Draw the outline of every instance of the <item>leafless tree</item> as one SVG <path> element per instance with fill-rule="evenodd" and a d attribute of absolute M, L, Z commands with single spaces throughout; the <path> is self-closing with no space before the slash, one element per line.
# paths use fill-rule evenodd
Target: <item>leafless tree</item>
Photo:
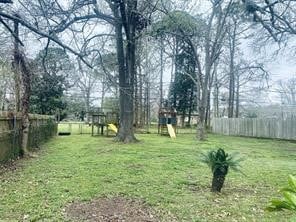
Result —
<path fill-rule="evenodd" d="M 296 105 L 296 77 L 289 79 L 285 81 L 282 80 L 278 81 L 277 88 L 276 92 L 277 91 L 280 94 L 281 98 L 281 100 L 282 104 L 289 105 Z"/>
<path fill-rule="evenodd" d="M 269 34 L 275 41 L 280 42 L 285 36 L 290 34 L 295 35 L 296 33 L 296 12 L 295 14 L 296 0 L 266 0 L 262 1 L 248 0 L 242 0 L 245 7 L 247 13 L 253 17 L 253 21 L 260 24 Z"/>
<path fill-rule="evenodd" d="M 215 71 L 214 66 L 217 60 L 221 54 L 226 34 L 226 23 L 231 11 L 233 5 L 233 1 L 223 2 L 225 1 L 213 1 L 210 14 L 206 21 L 205 33 L 203 45 L 198 44 L 196 45 L 190 38 L 188 43 L 190 43 L 195 55 L 197 71 L 196 74 L 197 83 L 199 87 L 200 91 L 200 97 L 198 102 L 199 106 L 199 115 L 198 134 L 198 138 L 201 140 L 205 139 L 206 112 L 210 100 L 209 98 L 213 81 Z M 203 57 L 200 56 L 204 53 Z"/>
<path fill-rule="evenodd" d="M 61 33 L 69 34 L 69 30 L 75 30 L 75 35 L 84 32 L 88 32 L 93 27 L 96 31 L 88 37 L 87 41 L 92 41 L 102 35 L 96 28 L 99 22 L 114 28 L 114 33 L 116 41 L 116 49 L 119 71 L 120 103 L 120 126 L 117 138 L 118 141 L 129 142 L 135 141 L 133 129 L 133 88 L 135 72 L 135 55 L 136 49 L 135 47 L 136 35 L 147 26 L 148 22 L 146 18 L 145 12 L 151 13 L 153 10 L 153 2 L 149 1 L 125 0 L 106 0 L 98 2 L 94 0 L 84 1 L 74 1 L 68 4 L 61 1 L 29 1 L 24 0 L 19 2 L 25 11 L 26 19 L 22 16 L 18 17 L 14 15 L 8 10 L 2 10 L 0 13 L 1 18 L 15 21 L 42 37 L 57 44 L 76 55 L 86 64 L 91 66 L 85 57 L 90 52 L 86 51 L 81 52 L 76 49 L 71 47 L 57 36 Z"/>

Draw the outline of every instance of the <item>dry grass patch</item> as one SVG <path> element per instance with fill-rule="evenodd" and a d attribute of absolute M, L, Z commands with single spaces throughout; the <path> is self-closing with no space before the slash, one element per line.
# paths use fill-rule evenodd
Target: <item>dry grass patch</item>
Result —
<path fill-rule="evenodd" d="M 106 222 L 155 222 L 159 220 L 155 212 L 143 202 L 138 200 L 133 199 L 129 199 L 122 197 L 118 197 L 108 198 L 104 197 L 87 202 L 74 202 L 68 205 L 65 211 L 66 215 L 70 220 L 77 221 L 83 221 Z"/>

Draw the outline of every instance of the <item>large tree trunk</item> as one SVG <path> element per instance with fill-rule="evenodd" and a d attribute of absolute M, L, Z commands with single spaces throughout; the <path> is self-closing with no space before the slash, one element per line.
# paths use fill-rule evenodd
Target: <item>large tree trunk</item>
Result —
<path fill-rule="evenodd" d="M 14 74 L 14 84 L 15 102 L 15 111 L 18 112 L 21 110 L 21 73 L 19 61 L 19 43 L 17 39 L 19 36 L 19 26 L 18 22 L 14 22 L 14 34 L 16 38 L 14 40 L 14 52 L 12 65 Z"/>
<path fill-rule="evenodd" d="M 221 49 L 223 45 L 223 41 L 225 36 L 225 27 L 226 17 L 228 14 L 232 2 L 229 2 L 227 8 L 227 13 L 222 10 L 222 6 L 221 1 L 212 1 L 213 5 L 211 15 L 208 21 L 207 27 L 205 33 L 205 46 L 204 50 L 205 52 L 204 75 L 202 75 L 202 67 L 200 61 L 199 55 L 195 52 L 196 62 L 198 66 L 199 75 L 201 84 L 201 99 L 199 109 L 200 122 L 198 125 L 198 131 L 199 131 L 198 135 L 200 140 L 202 140 L 206 138 L 205 131 L 205 119 L 206 111 L 208 100 L 208 92 L 210 91 L 211 85 L 212 72 L 213 66 L 219 57 L 221 53 Z M 215 31 L 213 28 L 214 21 L 217 22 L 215 26 Z"/>
<path fill-rule="evenodd" d="M 21 102 L 22 108 L 21 106 L 22 116 L 22 153 L 23 155 L 27 155 L 29 153 L 28 148 L 28 143 L 30 126 L 29 115 L 29 102 L 30 98 L 31 88 L 30 84 L 31 80 L 30 72 L 28 68 L 25 63 L 24 57 L 20 54 L 20 63 L 22 72 L 22 95 Z"/>
<path fill-rule="evenodd" d="M 199 106 L 199 123 L 197 127 L 198 127 L 198 136 L 199 140 L 205 140 L 206 138 L 206 117 L 207 113 L 206 112 L 208 105 L 208 96 L 209 90 L 208 88 L 210 75 L 211 69 L 211 64 L 209 60 L 209 56 L 210 55 L 206 56 L 206 67 L 204 84 L 202 88 L 201 94 L 201 100 Z"/>
<path fill-rule="evenodd" d="M 133 122 L 134 118 L 133 116 L 134 108 L 133 93 L 133 89 L 135 70 L 135 28 L 133 23 L 131 14 L 134 7 L 128 4 L 128 11 L 126 11 L 125 6 L 123 1 L 119 7 L 114 9 L 114 14 L 117 19 L 123 22 L 116 22 L 115 26 L 116 40 L 117 52 L 117 56 L 119 68 L 119 81 L 120 93 L 119 98 L 120 112 L 119 116 L 120 120 L 119 125 L 119 130 L 115 139 L 117 141 L 127 143 L 133 142 L 137 141 L 134 135 Z M 123 25 L 125 28 L 125 33 L 127 40 L 125 54 L 124 52 L 123 29 L 122 31 Z"/>
<path fill-rule="evenodd" d="M 201 90 L 201 98 L 199 106 L 199 122 L 197 126 L 199 140 L 205 140 L 206 136 L 205 122 L 206 120 L 206 113 L 208 98 L 208 93 L 209 89 L 208 88 L 210 80 L 212 66 L 214 61 L 212 61 L 211 51 L 211 37 L 212 25 L 215 13 L 215 9 L 212 9 L 212 13 L 210 18 L 209 21 L 206 32 L 205 53 L 205 71 L 204 80 L 200 88 Z"/>
<path fill-rule="evenodd" d="M 30 72 L 25 62 L 25 58 L 20 51 L 18 43 L 19 30 L 18 29 L 18 23 L 14 21 L 14 33 L 16 37 L 15 36 L 14 43 L 14 66 L 15 70 L 17 70 L 16 74 L 21 74 L 21 77 L 17 77 L 22 81 L 20 81 L 21 85 L 21 108 L 22 132 L 21 153 L 22 156 L 29 154 L 28 146 L 29 132 L 30 127 L 29 114 L 29 103 L 31 88 L 31 84 L 30 86 L 31 80 Z"/>

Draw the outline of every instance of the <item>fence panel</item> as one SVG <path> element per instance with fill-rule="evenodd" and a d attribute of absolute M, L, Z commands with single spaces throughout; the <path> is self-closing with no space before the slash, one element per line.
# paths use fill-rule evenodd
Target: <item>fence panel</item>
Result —
<path fill-rule="evenodd" d="M 253 118 L 214 118 L 212 121 L 212 129 L 214 133 L 226 135 L 243 136 L 263 138 L 288 139 L 286 140 L 296 140 L 296 116 L 293 115 L 285 119 L 281 119 L 269 118 L 265 119 Z"/>
<path fill-rule="evenodd" d="M 91 124 L 86 123 L 82 122 L 60 122 L 58 125 L 58 132 L 68 132 L 72 134 L 72 135 L 87 134 L 91 134 L 92 130 Z M 96 128 L 96 126 L 94 130 L 98 130 Z"/>
<path fill-rule="evenodd" d="M 0 163 L 4 162 L 10 159 L 16 158 L 20 155 L 21 147 L 22 134 L 21 133 L 21 117 L 19 113 L 15 113 L 1 112 L 0 115 Z M 32 149 L 37 148 L 44 142 L 57 134 L 57 125 L 53 117 L 48 116 L 38 115 L 30 115 L 30 126 L 28 144 L 28 148 L 32 150 Z"/>

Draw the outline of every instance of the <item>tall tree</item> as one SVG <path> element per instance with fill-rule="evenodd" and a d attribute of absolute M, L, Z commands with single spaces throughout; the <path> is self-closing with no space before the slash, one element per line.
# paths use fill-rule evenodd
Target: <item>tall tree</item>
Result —
<path fill-rule="evenodd" d="M 66 108 L 66 105 L 62 98 L 64 93 L 68 86 L 67 76 L 73 71 L 69 57 L 65 51 L 60 48 L 52 47 L 47 47 L 39 52 L 36 57 L 34 61 L 35 65 L 34 75 L 32 77 L 32 91 L 30 100 L 32 112 L 47 115 L 54 115 L 58 112 Z"/>
<path fill-rule="evenodd" d="M 197 81 L 198 89 L 200 89 L 200 97 L 198 97 L 199 111 L 199 122 L 197 127 L 198 129 L 197 137 L 201 140 L 205 139 L 206 135 L 207 111 L 209 111 L 211 90 L 213 82 L 213 78 L 215 73 L 215 65 L 222 52 L 223 44 L 225 39 L 226 33 L 226 22 L 231 12 L 231 8 L 233 7 L 233 1 L 211 1 L 212 5 L 211 6 L 209 15 L 203 20 L 199 23 L 202 24 L 203 36 L 191 36 L 187 34 L 183 31 L 183 35 L 186 39 L 190 45 L 193 51 L 197 69 L 196 76 Z"/>
<path fill-rule="evenodd" d="M 34 113 L 46 115 L 55 115 L 62 111 L 66 108 L 66 103 L 63 99 L 63 95 L 67 88 L 67 81 L 64 76 L 60 76 L 50 75 L 48 73 L 44 73 L 41 75 L 34 75 L 32 79 L 32 91 L 30 99 L 30 112 Z"/>
<path fill-rule="evenodd" d="M 227 20 L 226 28 L 227 32 L 226 45 L 228 60 L 227 58 L 228 66 L 228 77 L 229 81 L 228 88 L 228 117 L 233 119 L 235 111 L 235 101 L 237 97 L 235 98 L 236 89 L 235 84 L 239 81 L 236 67 L 237 59 L 239 51 L 239 46 L 241 43 L 241 39 L 246 37 L 245 34 L 249 27 L 243 22 L 241 15 L 243 11 L 240 4 L 234 3 L 231 9 L 231 12 L 229 17 Z M 238 92 L 237 95 L 238 97 Z"/>
<path fill-rule="evenodd" d="M 195 95 L 199 95 L 199 91 L 200 87 L 198 80 L 196 77 L 196 52 L 194 47 L 193 38 L 201 40 L 202 32 L 204 25 L 204 23 L 201 18 L 195 18 L 187 13 L 180 11 L 175 11 L 169 12 L 165 9 L 165 15 L 162 20 L 156 23 L 153 30 L 156 37 L 160 36 L 162 38 L 168 38 L 172 36 L 174 37 L 176 43 L 176 47 L 174 49 L 174 67 L 175 72 L 173 78 L 172 87 L 170 93 L 170 99 L 173 106 L 178 107 L 179 111 L 186 112 L 187 109 L 190 114 L 195 103 L 189 100 L 195 98 L 199 103 L 199 98 L 192 96 Z M 188 104 L 192 105 L 190 109 L 188 109 Z M 195 93 L 191 92 L 194 88 Z M 182 88 L 185 87 L 185 90 Z"/>
<path fill-rule="evenodd" d="M 139 32 L 147 26 L 147 22 L 144 11 L 151 12 L 153 8 L 153 2 L 149 1 L 125 0 L 107 0 L 98 2 L 96 1 L 74 1 L 66 5 L 58 1 L 51 2 L 40 0 L 33 3 L 30 1 L 26 8 L 28 13 L 34 22 L 34 24 L 26 21 L 22 18 L 18 18 L 10 14 L 9 11 L 1 11 L 0 15 L 4 18 L 10 19 L 18 22 L 32 31 L 44 37 L 68 50 L 77 56 L 87 64 L 90 65 L 88 61 L 83 57 L 90 52 L 84 51 L 81 53 L 70 47 L 58 38 L 58 34 L 63 32 L 77 29 L 81 30 L 85 26 L 81 24 L 88 24 L 93 27 L 98 23 L 93 23 L 93 19 L 99 22 L 104 22 L 110 25 L 114 28 L 116 41 L 116 49 L 119 71 L 120 103 L 120 124 L 119 131 L 116 138 L 118 141 L 129 142 L 136 141 L 133 130 L 133 88 L 135 72 L 135 49 L 136 32 Z M 90 36 L 84 41 L 89 42 L 102 36 L 94 31 L 90 31 Z M 76 32 L 72 35 L 76 35 L 80 32 Z"/>
<path fill-rule="evenodd" d="M 14 29 L 13 33 L 14 39 L 14 49 L 13 60 L 12 65 L 14 73 L 14 80 L 15 98 L 15 110 L 16 112 L 20 112 L 21 110 L 21 68 L 19 62 L 20 51 L 19 46 L 19 23 L 15 21 L 14 22 Z M 18 17 L 18 15 L 15 16 Z"/>
<path fill-rule="evenodd" d="M 110 7 L 117 22 L 115 22 L 115 29 L 117 52 L 117 57 L 119 69 L 119 77 L 120 99 L 119 101 L 120 105 L 120 126 L 119 131 L 117 135 L 117 140 L 124 142 L 132 142 L 136 140 L 134 135 L 133 124 L 134 119 L 133 114 L 133 91 L 135 72 L 135 54 L 136 50 L 135 46 L 136 42 L 135 35 L 136 37 L 136 22 L 137 1 L 129 1 L 116 1 L 113 3 L 109 2 Z M 123 36 L 125 35 L 127 44 L 124 44 Z"/>
<path fill-rule="evenodd" d="M 19 25 L 17 21 L 14 21 L 14 39 L 13 62 L 13 66 L 16 71 L 16 75 L 21 75 L 17 78 L 20 79 L 20 90 L 21 94 L 20 99 L 20 108 L 22 120 L 21 122 L 22 124 L 22 134 L 21 151 L 21 155 L 27 155 L 29 154 L 28 145 L 30 125 L 29 114 L 30 103 L 29 102 L 31 91 L 31 72 L 24 55 L 20 48 L 19 43 Z"/>
<path fill-rule="evenodd" d="M 282 104 L 289 105 L 296 105 L 296 79 L 295 77 L 285 81 L 282 80 L 278 81 L 277 87 L 277 91 L 280 93 L 281 99 Z"/>
<path fill-rule="evenodd" d="M 188 118 L 188 124 L 190 124 L 191 115 L 194 110 L 196 98 L 196 87 L 195 82 L 191 79 L 195 79 L 195 63 L 194 56 L 191 54 L 193 53 L 191 49 L 186 42 L 182 42 L 180 47 L 180 51 L 176 56 L 176 64 L 177 62 L 175 77 L 174 81 L 171 84 L 169 95 L 172 107 L 175 107 L 182 117 L 182 125 L 184 128 L 185 124 L 184 120 L 187 115 Z"/>

